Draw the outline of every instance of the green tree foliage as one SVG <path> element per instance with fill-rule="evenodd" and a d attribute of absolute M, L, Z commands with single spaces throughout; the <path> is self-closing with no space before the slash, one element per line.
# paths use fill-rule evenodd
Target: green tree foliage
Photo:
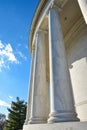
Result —
<path fill-rule="evenodd" d="M 0 130 L 3 130 L 6 120 L 6 116 L 4 114 L 0 113 Z"/>
<path fill-rule="evenodd" d="M 5 127 L 4 130 L 18 130 L 22 129 L 26 116 L 26 109 L 27 105 L 25 101 L 24 103 L 24 101 L 19 99 L 19 97 L 17 97 L 16 100 L 16 102 L 12 101 L 11 106 L 11 108 L 8 108 L 9 113 L 7 122 Z"/>

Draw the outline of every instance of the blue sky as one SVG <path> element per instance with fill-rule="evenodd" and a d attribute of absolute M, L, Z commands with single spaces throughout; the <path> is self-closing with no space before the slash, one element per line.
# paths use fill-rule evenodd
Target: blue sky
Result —
<path fill-rule="evenodd" d="M 7 116 L 7 107 L 10 107 L 11 101 L 15 100 L 17 96 L 26 101 L 27 101 L 28 93 L 28 88 L 29 78 L 30 72 L 31 58 L 28 47 L 28 41 L 29 31 L 33 15 L 36 8 L 37 4 L 39 0 L 0 0 L 0 113 L 6 114 Z"/>

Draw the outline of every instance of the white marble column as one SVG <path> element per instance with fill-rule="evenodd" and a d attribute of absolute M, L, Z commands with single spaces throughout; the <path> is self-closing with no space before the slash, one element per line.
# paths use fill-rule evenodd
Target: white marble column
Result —
<path fill-rule="evenodd" d="M 35 59 L 34 61 L 35 57 L 35 48 L 33 44 L 32 51 L 32 56 L 31 69 L 30 75 L 29 88 L 28 98 L 27 109 L 26 116 L 25 125 L 27 125 L 31 114 L 31 107 L 32 93 L 32 84 L 33 78 L 34 74 L 33 76 L 34 72 L 33 74 L 34 70 L 34 63 Z"/>
<path fill-rule="evenodd" d="M 31 111 L 31 115 L 29 123 L 33 124 L 38 123 L 45 123 L 47 120 L 49 112 L 48 99 L 48 90 L 46 78 L 46 46 L 45 37 L 45 33 L 41 31 L 40 30 L 37 34 L 36 39 L 36 43 L 35 47 L 36 45 L 35 54 L 35 58 L 34 71 L 34 75 L 32 85 L 32 98 Z"/>
<path fill-rule="evenodd" d="M 49 10 L 49 50 L 50 68 L 50 112 L 49 116 L 48 123 L 60 122 L 69 121 L 78 121 L 77 115 L 75 111 L 73 96 L 70 80 L 70 77 L 67 62 L 65 50 L 63 38 L 62 31 L 58 15 L 58 10 L 57 10 L 53 8 Z"/>
<path fill-rule="evenodd" d="M 87 0 L 78 0 L 79 5 L 84 18 L 87 25 Z"/>

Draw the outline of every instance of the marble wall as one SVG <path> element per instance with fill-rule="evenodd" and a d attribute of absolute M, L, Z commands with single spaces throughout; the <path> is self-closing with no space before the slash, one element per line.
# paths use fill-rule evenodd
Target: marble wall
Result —
<path fill-rule="evenodd" d="M 74 95 L 76 108 L 78 114 L 78 118 L 79 117 L 81 121 L 87 121 L 87 27 L 85 23 L 85 21 L 78 29 L 76 36 L 74 38 L 68 46 L 67 51 L 68 62 L 71 76 L 72 84 L 73 91 Z"/>

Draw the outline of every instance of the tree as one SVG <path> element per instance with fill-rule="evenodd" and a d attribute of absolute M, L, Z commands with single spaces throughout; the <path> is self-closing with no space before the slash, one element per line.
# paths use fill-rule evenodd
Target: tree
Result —
<path fill-rule="evenodd" d="M 27 103 L 23 101 L 25 100 L 20 100 L 18 96 L 16 99 L 16 102 L 12 101 L 11 106 L 11 108 L 8 108 L 9 113 L 7 122 L 4 130 L 18 130 L 22 129 L 26 116 L 26 113 Z"/>
<path fill-rule="evenodd" d="M 4 114 L 0 113 L 0 130 L 3 130 L 6 120 L 6 116 Z"/>

